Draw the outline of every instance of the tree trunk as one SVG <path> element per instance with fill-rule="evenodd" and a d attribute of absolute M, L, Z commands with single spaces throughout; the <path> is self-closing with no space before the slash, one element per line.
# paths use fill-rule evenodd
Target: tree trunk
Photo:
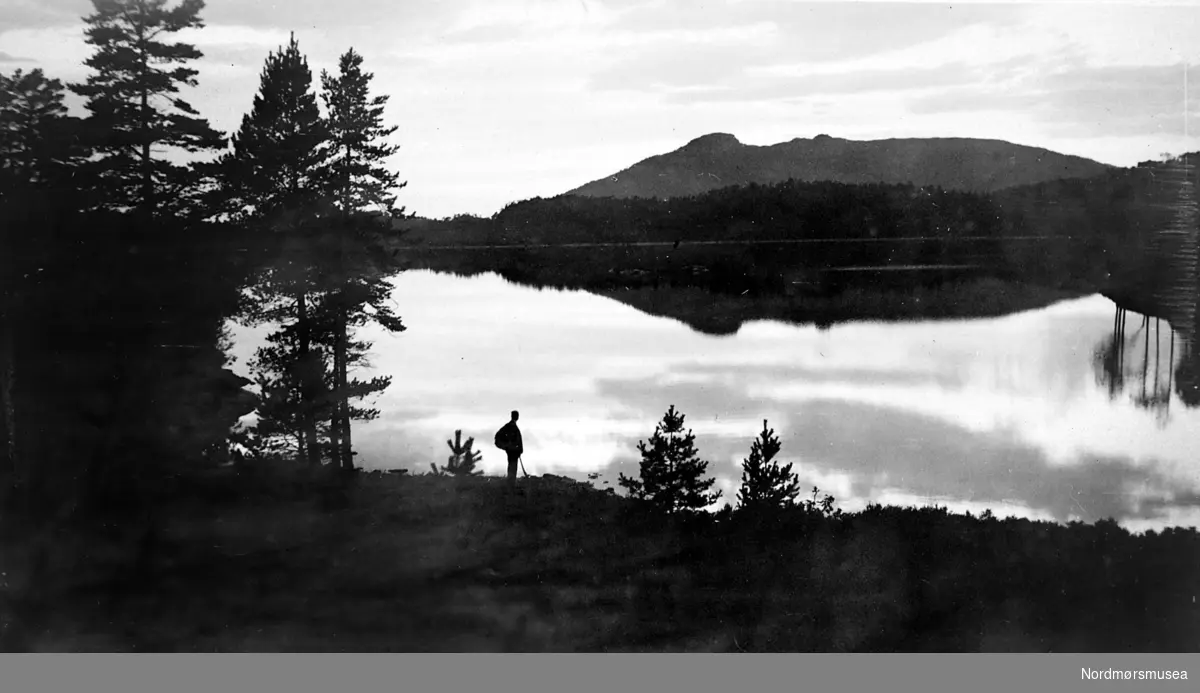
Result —
<path fill-rule="evenodd" d="M 152 186 L 150 153 L 151 146 L 148 126 L 146 122 L 148 115 L 148 95 L 144 89 L 141 96 L 142 114 L 142 148 L 141 157 L 142 161 L 141 206 L 147 211 L 153 211 L 152 202 L 153 191 Z"/>
<path fill-rule="evenodd" d="M 144 27 L 139 27 L 139 46 L 141 50 L 141 76 L 142 82 L 140 92 L 141 109 L 140 114 L 141 155 L 141 202 L 140 207 L 147 212 L 153 212 L 152 201 L 153 194 L 151 164 L 151 142 L 149 122 L 150 118 L 149 111 L 147 78 L 149 57 L 144 44 Z"/>
<path fill-rule="evenodd" d="M 339 414 L 340 410 L 335 399 L 329 413 L 329 448 L 331 460 L 331 464 L 338 468 L 342 468 L 342 463 L 340 437 Z M 336 373 L 336 364 L 335 366 L 335 375 Z"/>
<path fill-rule="evenodd" d="M 348 312 L 351 308 L 345 290 L 349 282 L 345 260 L 345 242 L 349 229 L 352 182 L 349 172 L 349 165 L 353 155 L 353 149 L 347 144 L 344 151 L 345 155 L 344 177 L 342 187 L 342 217 L 343 223 L 338 235 L 338 249 L 337 268 L 343 290 L 342 299 L 337 306 L 337 323 L 335 327 L 335 379 L 338 389 L 338 394 L 335 409 L 336 428 L 339 435 L 339 454 L 343 471 L 352 471 L 354 467 L 351 439 L 348 389 Z"/>
<path fill-rule="evenodd" d="M 301 390 L 304 402 L 303 417 L 303 431 L 307 460 L 310 465 L 317 466 L 321 465 L 321 453 L 317 433 L 315 403 L 317 394 L 314 385 L 315 371 L 311 346 L 310 325 L 305 296 L 303 292 L 297 292 L 295 299 L 297 306 L 297 316 L 299 327 L 298 359 L 300 364 Z"/>
<path fill-rule="evenodd" d="M 332 464 L 339 469 L 343 467 L 340 416 L 340 371 L 338 365 L 339 351 L 336 331 L 333 359 L 333 390 L 330 394 L 329 425 L 329 446 Z"/>
<path fill-rule="evenodd" d="M 342 305 L 339 309 L 335 355 L 335 363 L 336 377 L 341 389 L 336 403 L 337 415 L 337 425 L 340 429 L 339 434 L 340 453 L 342 468 L 347 471 L 352 471 L 354 467 L 350 426 L 350 415 L 347 392 L 348 375 L 347 362 L 348 336 L 347 332 L 346 307 Z"/>

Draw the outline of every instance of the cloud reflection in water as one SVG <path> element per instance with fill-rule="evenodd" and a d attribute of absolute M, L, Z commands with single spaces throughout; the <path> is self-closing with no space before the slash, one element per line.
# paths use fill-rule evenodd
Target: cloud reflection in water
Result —
<path fill-rule="evenodd" d="M 768 322 L 749 323 L 734 336 L 705 336 L 674 320 L 648 316 L 615 301 L 581 292 L 533 289 L 511 285 L 493 274 L 469 279 L 411 271 L 394 278 L 396 308 L 410 329 L 396 336 L 373 333 L 372 369 L 393 376 L 393 385 L 377 400 L 381 419 L 357 426 L 354 439 L 364 467 L 424 469 L 445 456 L 445 441 L 459 427 L 482 443 L 484 470 L 500 474 L 505 461 L 490 439 L 512 408 L 520 410 L 529 472 L 583 476 L 597 470 L 614 485 L 617 472 L 636 473 L 636 442 L 649 436 L 665 408 L 675 403 L 697 435 L 697 446 L 733 501 L 741 461 L 765 417 L 783 440 L 783 459 L 796 462 L 803 481 L 830 489 L 845 509 L 897 498 L 1061 520 L 1116 517 L 1132 528 L 1198 523 L 1200 504 L 1200 411 L 1176 406 L 1165 424 L 1127 400 L 1111 398 L 1095 378 L 1093 356 L 1112 326 L 1112 303 L 1098 296 L 997 319 L 911 323 L 852 323 L 827 329 Z M 238 367 L 243 367 L 256 331 L 236 330 Z"/>

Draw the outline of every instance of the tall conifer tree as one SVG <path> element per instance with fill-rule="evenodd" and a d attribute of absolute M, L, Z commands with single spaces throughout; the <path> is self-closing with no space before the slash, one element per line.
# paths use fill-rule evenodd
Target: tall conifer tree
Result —
<path fill-rule="evenodd" d="M 269 54 L 260 75 L 260 86 L 251 111 L 244 115 L 239 130 L 231 137 L 232 149 L 220 162 L 225 193 L 238 205 L 234 216 L 265 227 L 295 233 L 295 220 L 314 211 L 327 188 L 325 166 L 328 159 L 328 122 L 321 117 L 310 68 L 293 33 L 287 46 Z"/>
<path fill-rule="evenodd" d="M 335 289 L 329 305 L 332 322 L 335 384 L 332 429 L 337 442 L 336 461 L 345 469 L 353 469 L 350 421 L 368 410 L 354 410 L 349 401 L 377 392 L 387 386 L 387 380 L 357 381 L 349 378 L 353 329 L 372 320 L 395 333 L 405 328 L 386 303 L 391 287 L 372 266 L 375 255 L 371 253 L 376 227 L 365 213 L 369 210 L 382 212 L 385 217 L 403 214 L 403 209 L 395 209 L 395 192 L 406 185 L 386 165 L 386 160 L 399 149 L 386 141 L 397 129 L 383 124 L 383 111 L 388 99 L 387 95 L 370 96 L 370 85 L 373 75 L 362 70 L 363 58 L 351 48 L 339 58 L 338 75 L 322 72 L 323 98 L 327 107 L 330 131 L 331 156 L 326 171 L 333 195 L 341 212 L 342 222 L 335 244 L 334 262 Z"/>
<path fill-rule="evenodd" d="M 388 143 L 387 139 L 397 130 L 396 126 L 384 126 L 383 111 L 389 99 L 387 95 L 370 96 L 370 84 L 374 74 L 362 70 L 363 58 L 351 48 L 339 58 L 339 71 L 336 77 L 324 71 L 321 76 L 324 101 L 328 111 L 332 150 L 328 171 L 342 211 L 353 212 L 374 208 L 392 214 L 397 191 L 407 184 L 385 165 L 387 159 L 398 151 L 399 147 Z"/>
<path fill-rule="evenodd" d="M 70 85 L 71 90 L 87 99 L 89 143 L 98 160 L 93 162 L 108 208 L 135 207 L 147 212 L 177 210 L 191 195 L 195 178 L 190 167 L 170 161 L 165 155 L 171 148 L 194 154 L 219 149 L 221 137 L 179 93 L 182 86 L 197 86 L 197 70 L 186 66 L 203 55 L 191 44 L 164 42 L 165 36 L 185 29 L 202 27 L 203 0 L 182 0 L 178 6 L 167 7 L 167 0 L 92 0 L 95 12 L 86 18 L 86 42 L 97 49 L 85 63 L 93 72 L 84 83 Z"/>
<path fill-rule="evenodd" d="M 328 184 L 324 165 L 327 158 L 328 127 L 320 114 L 311 71 L 293 34 L 287 46 L 269 54 L 261 74 L 259 91 L 232 140 L 232 150 L 217 163 L 222 193 L 229 199 L 231 216 L 250 228 L 269 233 L 278 252 L 277 260 L 250 289 L 251 309 L 247 316 L 250 322 L 274 322 L 282 325 L 270 348 L 256 359 L 261 382 L 287 392 L 263 392 L 265 403 L 287 403 L 276 410 L 285 417 L 266 426 L 284 427 L 288 422 L 298 422 L 302 456 L 311 464 L 320 464 L 322 445 L 318 420 L 329 416 L 326 374 L 328 359 L 323 346 L 328 330 L 320 328 L 316 308 L 322 300 L 326 269 L 319 243 Z"/>

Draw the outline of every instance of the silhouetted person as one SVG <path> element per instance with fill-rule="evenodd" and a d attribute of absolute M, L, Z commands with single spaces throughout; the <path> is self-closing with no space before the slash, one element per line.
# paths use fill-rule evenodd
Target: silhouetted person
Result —
<path fill-rule="evenodd" d="M 507 478 L 509 487 L 515 486 L 516 476 L 519 461 L 523 452 L 523 446 L 521 433 L 516 423 L 519 417 L 519 412 L 515 410 L 511 412 L 511 420 L 497 431 L 494 441 L 497 447 L 507 452 L 508 463 Z"/>

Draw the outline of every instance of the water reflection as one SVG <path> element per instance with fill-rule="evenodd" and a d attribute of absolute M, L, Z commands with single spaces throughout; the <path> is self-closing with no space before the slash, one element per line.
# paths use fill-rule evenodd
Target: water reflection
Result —
<path fill-rule="evenodd" d="M 1113 308 L 1111 330 L 1094 350 L 1094 363 L 1097 381 L 1113 400 L 1126 396 L 1139 407 L 1152 411 L 1164 426 L 1169 419 L 1173 401 L 1179 399 L 1179 405 L 1189 408 L 1200 406 L 1200 346 L 1196 338 L 1200 333 L 1200 294 L 1186 286 L 1175 289 L 1174 305 L 1179 307 L 1185 300 L 1191 305 L 1188 311 L 1164 311 L 1176 313 L 1168 318 L 1150 317 L 1133 313 L 1119 306 Z"/>
<path fill-rule="evenodd" d="M 1111 400 L 1127 394 L 1138 407 L 1152 411 L 1162 426 L 1169 420 L 1175 370 L 1176 331 L 1165 321 L 1147 316 L 1134 316 L 1137 327 L 1132 334 L 1128 333 L 1128 311 L 1119 307 L 1115 307 L 1112 334 L 1096 348 L 1095 359 L 1098 383 L 1105 388 Z"/>
<path fill-rule="evenodd" d="M 728 497 L 734 497 L 742 461 L 765 417 L 783 441 L 782 461 L 793 462 L 803 481 L 829 491 L 847 511 L 872 502 L 939 503 L 955 509 L 1089 522 L 1112 515 L 1132 529 L 1200 524 L 1200 411 L 1175 403 L 1145 408 L 1172 388 L 1184 400 L 1185 369 L 1196 360 L 1179 340 L 1132 314 L 1116 339 L 1112 302 L 1098 295 L 1004 318 L 910 323 L 844 323 L 825 329 L 767 321 L 747 323 L 731 336 L 703 335 L 678 321 L 647 315 L 621 303 L 579 291 L 540 290 L 509 284 L 493 274 L 467 278 L 410 271 L 393 278 L 392 301 L 410 329 L 399 337 L 363 331 L 376 344 L 369 373 L 392 376 L 394 385 L 373 403 L 382 415 L 354 431 L 363 467 L 427 469 L 456 429 L 485 443 L 481 469 L 500 475 L 505 457 L 489 443 L 512 409 L 520 409 L 529 473 L 599 474 L 598 485 L 636 469 L 636 441 L 647 437 L 667 406 L 674 404 L 687 415 L 700 451 Z M 256 335 L 241 328 L 234 355 L 252 353 Z M 1169 420 L 1156 413 L 1170 406 Z"/>
<path fill-rule="evenodd" d="M 1142 343 L 1140 389 L 1132 388 L 1133 397 L 1140 406 L 1155 411 L 1163 420 L 1168 417 L 1173 395 L 1177 394 L 1183 405 L 1194 408 L 1200 401 L 1197 376 L 1200 371 L 1200 347 L 1197 343 L 1200 327 L 1200 228 L 1200 207 L 1197 203 L 1195 168 L 1187 155 L 1168 161 L 1157 167 L 1155 179 L 1164 197 L 1160 206 L 1167 214 L 1165 222 L 1154 227 L 1144 241 L 1142 262 L 1114 258 L 1109 267 L 1112 280 L 1111 295 L 1119 296 L 1113 316 L 1111 344 L 1100 348 L 1097 355 L 1100 377 L 1106 382 L 1113 398 L 1125 391 L 1129 375 L 1127 354 L 1132 346 L 1136 363 L 1136 333 L 1127 337 L 1128 308 L 1142 311 L 1140 334 Z M 1162 363 L 1163 325 L 1169 330 L 1166 363 Z M 1155 348 L 1153 361 L 1150 352 L 1150 342 L 1153 337 Z M 1180 344 L 1180 360 L 1176 362 L 1176 342 Z"/>

